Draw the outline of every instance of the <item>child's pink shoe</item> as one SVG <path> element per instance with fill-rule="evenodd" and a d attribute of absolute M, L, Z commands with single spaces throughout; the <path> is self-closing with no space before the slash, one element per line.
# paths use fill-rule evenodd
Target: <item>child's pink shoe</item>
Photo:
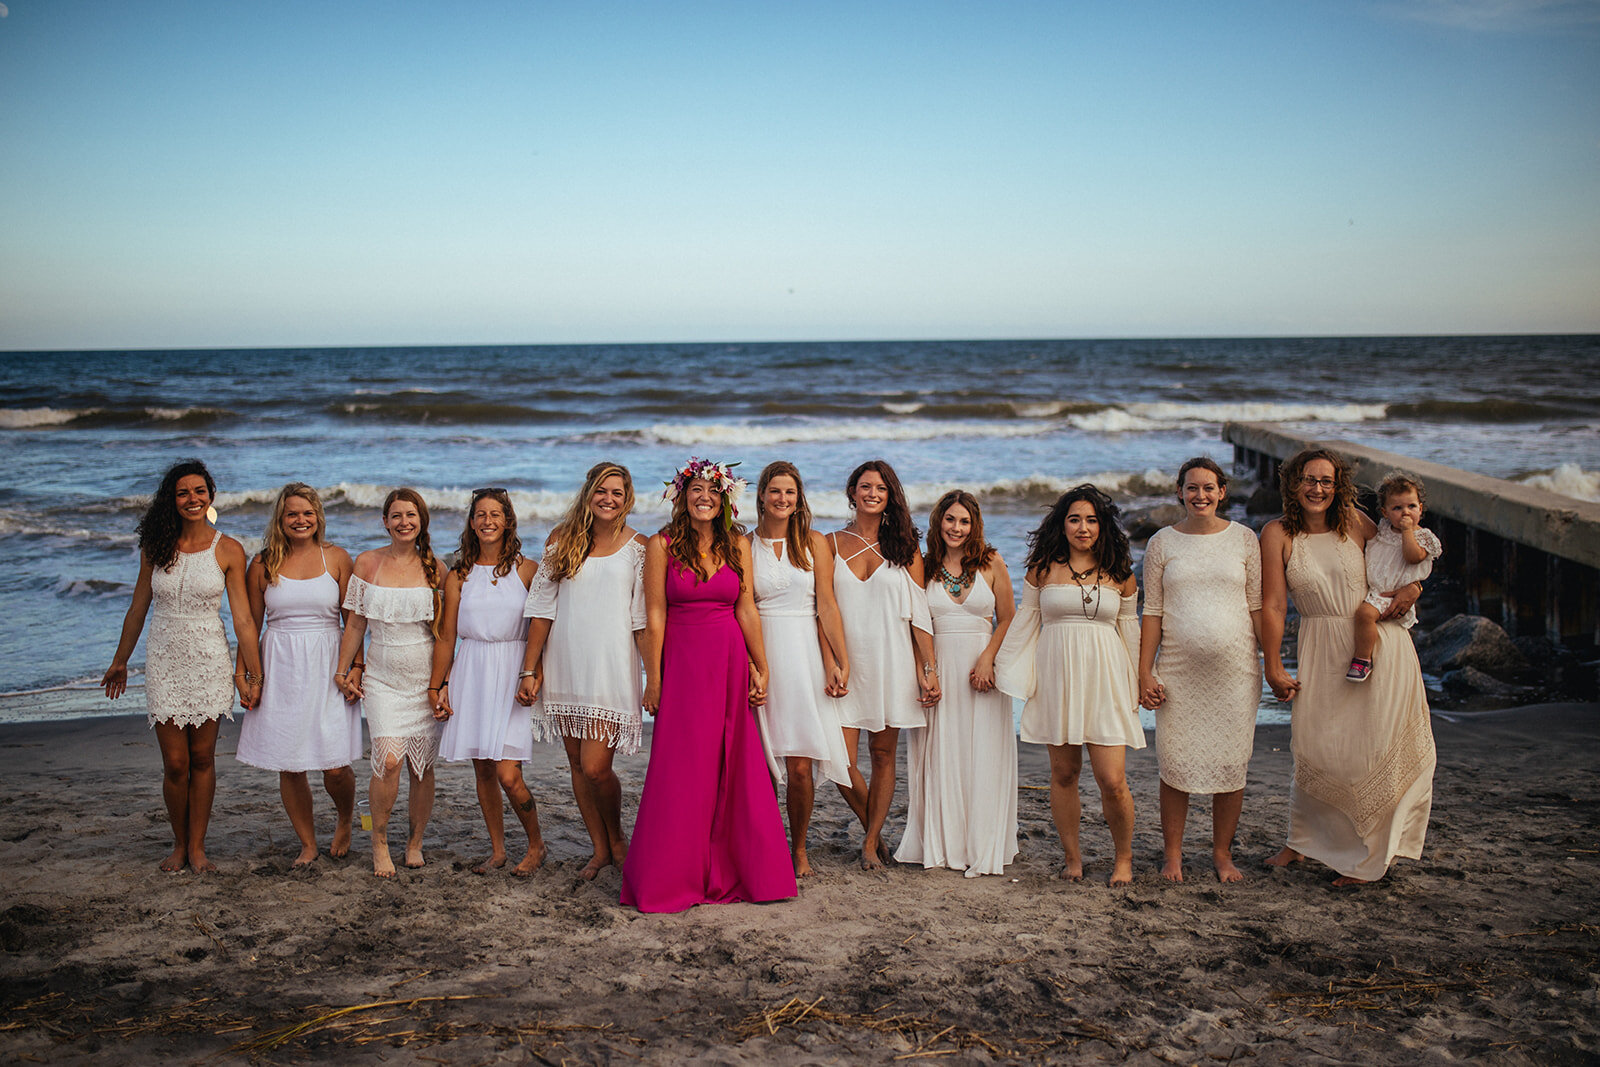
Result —
<path fill-rule="evenodd" d="M 1346 679 L 1351 682 L 1360 683 L 1366 682 L 1372 673 L 1373 667 L 1371 660 L 1357 658 L 1353 658 L 1347 670 Z"/>

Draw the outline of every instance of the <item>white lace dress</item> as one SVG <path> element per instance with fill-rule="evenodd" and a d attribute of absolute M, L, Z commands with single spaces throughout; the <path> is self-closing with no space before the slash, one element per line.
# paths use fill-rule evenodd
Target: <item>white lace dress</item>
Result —
<path fill-rule="evenodd" d="M 381 770 L 392 757 L 409 763 L 411 775 L 420 778 L 438 757 L 440 730 L 426 692 L 432 667 L 433 637 L 430 626 L 435 607 L 435 591 L 428 587 L 390 587 L 371 584 L 352 574 L 343 607 L 367 619 L 368 645 L 362 681 L 364 696 L 362 703 L 371 739 L 370 760 L 375 771 Z"/>
<path fill-rule="evenodd" d="M 644 544 L 632 539 L 615 553 L 603 557 L 590 556 L 576 574 L 555 583 L 545 579 L 550 556 L 548 550 L 526 600 L 524 616 L 553 620 L 543 654 L 543 725 L 535 718 L 535 736 L 603 740 L 623 754 L 637 753 L 642 743 L 642 666 L 633 634 L 646 626 L 643 580 Z"/>
<path fill-rule="evenodd" d="M 816 616 L 815 571 L 798 569 L 789 560 L 786 540 L 768 541 L 752 533 L 751 538 L 754 563 L 754 596 L 760 617 L 769 670 L 767 701 L 758 711 L 764 737 L 774 757 L 794 756 L 815 759 L 817 771 L 836 783 L 848 785 L 850 760 L 845 746 L 835 698 L 827 695 Z"/>
<path fill-rule="evenodd" d="M 838 559 L 834 569 L 834 589 L 842 619 L 851 670 L 849 693 L 838 701 L 838 713 L 842 727 L 878 732 L 888 728 L 921 728 L 927 722 L 917 678 L 920 671 L 910 627 L 932 633 L 925 591 L 916 587 L 907 569 L 885 562 L 863 581 L 850 570 L 849 561 L 859 554 L 878 551 L 870 545 Z"/>
<path fill-rule="evenodd" d="M 231 721 L 234 698 L 232 660 L 220 612 L 226 581 L 215 552 L 222 535 L 218 530 L 208 548 L 192 553 L 179 552 L 171 567 L 152 570 L 152 616 L 146 644 L 146 699 L 148 724 L 164 723 L 183 727 L 198 726 L 226 715 Z"/>
<path fill-rule="evenodd" d="M 333 678 L 341 639 L 338 581 L 324 566 L 324 574 L 306 580 L 280 576 L 265 588 L 265 622 L 260 641 L 264 680 L 259 705 L 244 715 L 235 757 L 242 763 L 279 772 L 319 771 L 345 767 L 362 756 L 360 708 L 345 701 Z"/>
<path fill-rule="evenodd" d="M 1144 564 L 1145 615 L 1162 618 L 1162 635 L 1155 671 L 1166 692 L 1166 701 L 1156 711 L 1156 749 L 1161 780 L 1173 788 L 1192 794 L 1228 793 L 1245 787 L 1261 693 L 1262 669 L 1250 613 L 1261 608 L 1260 550 L 1254 533 L 1233 522 L 1213 534 L 1187 534 L 1170 527 L 1157 532 L 1148 543 Z"/>
<path fill-rule="evenodd" d="M 1365 547 L 1365 569 L 1368 588 L 1364 601 L 1382 612 L 1389 608 L 1393 599 L 1382 594 L 1413 582 L 1422 582 L 1431 574 L 1434 561 L 1442 554 L 1442 545 L 1436 535 L 1424 528 L 1416 528 L 1414 535 L 1419 545 L 1428 555 L 1418 564 L 1409 564 L 1404 560 L 1402 535 L 1385 518 L 1380 520 L 1377 532 Z M 1417 621 L 1415 606 L 1397 620 L 1406 630 L 1414 627 Z"/>
<path fill-rule="evenodd" d="M 1116 588 L 1100 585 L 1081 590 L 1076 584 L 1051 584 L 1041 588 L 1024 581 L 1022 601 L 995 662 L 998 688 L 1025 701 L 1021 722 L 1021 741 L 1049 745 L 1118 745 L 1140 750 L 1146 743 L 1138 713 L 1137 661 L 1139 637 L 1136 596 L 1121 597 Z"/>
<path fill-rule="evenodd" d="M 526 643 L 527 622 L 522 613 L 528 591 L 515 568 L 497 577 L 494 565 L 476 565 L 462 584 L 457 619 L 458 642 L 449 676 L 449 701 L 454 713 L 446 722 L 441 733 L 440 756 L 451 761 L 481 759 L 526 761 L 532 757 L 531 711 L 515 701 Z"/>
<path fill-rule="evenodd" d="M 942 698 L 929 712 L 927 728 L 909 734 L 907 762 L 908 806 L 905 832 L 895 857 L 898 862 L 964 870 L 968 877 L 999 873 L 1018 854 L 1017 791 L 1017 741 L 1011 714 L 1012 700 L 999 690 L 975 691 L 968 675 L 992 637 L 996 597 L 980 571 L 962 603 L 955 602 L 941 583 L 933 581 L 927 589 Z"/>

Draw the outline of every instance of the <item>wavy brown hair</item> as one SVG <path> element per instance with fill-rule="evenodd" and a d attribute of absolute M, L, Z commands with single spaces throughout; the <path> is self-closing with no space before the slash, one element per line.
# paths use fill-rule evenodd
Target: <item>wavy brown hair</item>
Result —
<path fill-rule="evenodd" d="M 1207 470 L 1215 476 L 1219 488 L 1226 490 L 1228 483 L 1228 476 L 1217 462 L 1209 457 L 1203 456 L 1189 458 L 1180 468 L 1176 478 L 1176 487 L 1179 493 L 1182 493 L 1185 479 L 1188 472 L 1196 468 Z"/>
<path fill-rule="evenodd" d="M 417 508 L 420 521 L 420 528 L 415 545 L 426 579 L 434 593 L 434 615 L 429 628 L 437 638 L 442 621 L 441 598 L 442 579 L 439 562 L 432 549 L 429 529 L 430 515 L 426 503 L 417 491 L 408 487 L 401 487 L 393 490 L 386 496 L 381 513 L 386 520 L 390 509 L 397 501 L 403 500 L 412 504 Z"/>
<path fill-rule="evenodd" d="M 168 468 L 137 527 L 138 546 L 142 554 L 155 567 L 166 570 L 176 562 L 182 522 L 176 507 L 177 482 L 185 476 L 197 475 L 202 477 L 214 505 L 216 492 L 214 480 L 203 462 L 197 459 L 179 461 Z"/>
<path fill-rule="evenodd" d="M 594 519 L 590 506 L 590 500 L 597 488 L 607 477 L 620 476 L 624 485 L 624 505 L 621 523 L 624 528 L 635 502 L 634 487 L 630 472 L 625 466 L 609 461 L 604 461 L 591 467 L 581 488 L 561 520 L 550 533 L 550 548 L 545 561 L 545 578 L 551 581 L 561 581 L 571 577 L 579 571 L 593 550 L 595 540 Z"/>
<path fill-rule="evenodd" d="M 1070 545 L 1065 533 L 1065 523 L 1072 504 L 1087 500 L 1094 508 L 1100 532 L 1094 548 L 1098 570 L 1120 584 L 1133 573 L 1128 537 L 1117 522 L 1118 508 L 1109 496 L 1090 483 L 1084 483 L 1069 490 L 1056 501 L 1041 524 L 1030 536 L 1026 570 L 1042 581 L 1052 564 L 1061 563 L 1070 566 Z"/>
<path fill-rule="evenodd" d="M 688 494 L 686 486 L 673 501 L 672 513 L 668 523 L 659 532 L 666 542 L 669 558 L 677 562 L 680 567 L 693 573 L 702 581 L 709 581 L 714 572 L 710 569 L 711 561 L 699 558 L 698 537 L 688 512 Z M 731 568 L 739 579 L 741 591 L 744 586 L 745 576 L 734 539 L 745 536 L 745 528 L 738 523 L 728 524 L 721 521 L 711 521 L 712 547 L 710 555 Z"/>
<path fill-rule="evenodd" d="M 470 574 L 472 567 L 482 561 L 482 545 L 472 525 L 476 507 L 486 498 L 501 504 L 504 516 L 504 531 L 501 538 L 499 558 L 495 562 L 494 577 L 504 577 L 514 568 L 521 557 L 521 542 L 518 536 L 515 512 L 508 494 L 503 488 L 481 488 L 473 491 L 467 510 L 467 521 L 459 542 L 456 562 L 452 570 L 463 580 Z"/>
<path fill-rule="evenodd" d="M 1357 492 L 1349 465 L 1342 457 L 1328 449 L 1317 448 L 1302 450 L 1283 463 L 1279 470 L 1279 486 L 1284 511 L 1281 520 L 1282 529 L 1291 538 L 1307 531 L 1306 517 L 1298 499 L 1297 492 L 1306 467 L 1315 460 L 1327 460 L 1334 468 L 1334 498 L 1328 509 L 1328 527 L 1342 539 L 1358 527 Z"/>
<path fill-rule="evenodd" d="M 1380 508 L 1386 505 L 1388 497 L 1396 492 L 1411 491 L 1416 495 L 1419 506 L 1426 508 L 1425 490 L 1421 478 L 1401 470 L 1392 470 L 1385 474 L 1376 492 Z"/>
<path fill-rule="evenodd" d="M 958 577 L 965 583 L 976 572 L 989 564 L 996 554 L 996 549 L 985 541 L 980 507 L 974 496 L 965 490 L 956 489 L 945 493 L 936 504 L 930 516 L 924 559 L 924 576 L 931 579 L 936 569 L 943 565 L 946 549 L 942 536 L 942 521 L 951 506 L 958 504 L 967 510 L 971 518 L 971 530 L 961 550 L 961 571 Z"/>
<path fill-rule="evenodd" d="M 788 461 L 780 460 L 768 464 L 761 472 L 757 485 L 756 502 L 758 521 L 764 512 L 763 496 L 772 479 L 778 476 L 788 476 L 793 480 L 797 493 L 796 507 L 788 519 L 785 537 L 789 562 L 801 571 L 810 571 L 813 566 L 810 542 L 812 515 L 805 497 L 802 479 L 796 467 Z"/>
<path fill-rule="evenodd" d="M 862 476 L 869 471 L 876 471 L 884 481 L 888 491 L 888 500 L 880 522 L 878 547 L 885 561 L 906 568 L 918 556 L 920 534 L 913 520 L 901 482 L 888 462 L 880 458 L 861 463 L 848 478 L 846 490 L 851 510 L 855 509 L 855 491 Z"/>
<path fill-rule="evenodd" d="M 281 489 L 274 502 L 263 540 L 263 546 L 259 557 L 265 569 L 269 586 L 276 583 L 280 569 L 288 551 L 288 540 L 282 526 L 288 498 L 299 497 L 310 503 L 316 517 L 315 543 L 320 546 L 325 545 L 326 525 L 324 507 L 315 489 L 302 482 L 290 482 Z"/>

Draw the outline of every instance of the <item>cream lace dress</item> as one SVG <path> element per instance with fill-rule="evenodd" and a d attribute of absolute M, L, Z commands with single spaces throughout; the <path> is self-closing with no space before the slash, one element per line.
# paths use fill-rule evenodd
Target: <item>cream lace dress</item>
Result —
<path fill-rule="evenodd" d="M 1166 701 L 1156 711 L 1155 745 L 1162 782 L 1190 794 L 1228 793 L 1245 787 L 1261 693 L 1262 670 L 1251 614 L 1261 608 L 1260 549 L 1254 533 L 1239 524 L 1232 523 L 1212 534 L 1187 534 L 1170 527 L 1157 532 L 1148 543 L 1144 564 L 1145 615 L 1162 618 L 1162 635 L 1155 672 L 1166 690 Z"/>
<path fill-rule="evenodd" d="M 179 552 L 170 568 L 155 568 L 152 573 L 152 617 L 146 645 L 146 699 L 148 724 L 165 723 L 184 727 L 197 726 L 226 715 L 231 721 L 234 696 L 230 651 L 220 613 L 226 582 L 215 550 L 223 534 L 217 530 L 208 548 L 192 553 Z"/>
<path fill-rule="evenodd" d="M 362 682 L 364 692 L 363 709 L 371 738 L 370 758 L 374 771 L 380 771 L 392 757 L 409 763 L 412 776 L 420 778 L 438 757 L 441 725 L 434 719 L 427 692 L 432 666 L 433 635 L 430 626 L 435 610 L 435 591 L 428 587 L 393 587 L 373 585 L 352 574 L 343 607 L 367 619 L 369 642 Z"/>

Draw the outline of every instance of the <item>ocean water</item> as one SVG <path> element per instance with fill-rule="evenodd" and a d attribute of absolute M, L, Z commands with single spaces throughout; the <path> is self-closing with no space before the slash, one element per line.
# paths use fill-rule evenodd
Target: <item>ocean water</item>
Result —
<path fill-rule="evenodd" d="M 93 684 L 111 659 L 137 571 L 134 526 L 163 469 L 178 458 L 204 458 L 219 483 L 219 527 L 255 549 L 278 486 L 299 479 L 323 491 L 332 539 L 355 552 L 384 542 L 376 510 L 391 486 L 414 485 L 430 503 L 435 548 L 456 543 L 471 488 L 491 484 L 511 489 L 525 545 L 537 548 L 593 462 L 610 458 L 632 468 L 640 501 L 634 524 L 651 531 L 665 518 L 660 486 L 689 454 L 739 462 L 752 483 L 764 463 L 781 457 L 797 463 L 822 530 L 847 520 L 843 483 L 857 462 L 881 455 L 896 467 L 921 520 L 941 493 L 957 485 L 978 494 L 991 541 L 1016 562 L 1041 511 L 1065 487 L 1092 480 L 1134 506 L 1166 498 L 1178 464 L 1195 453 L 1231 461 L 1219 429 L 1224 420 L 1265 421 L 1593 499 L 1600 498 L 1600 336 L 1540 337 L 922 342 L 0 353 L 0 431 L 9 473 L 0 485 L 0 546 L 10 564 L 0 576 L 0 695 Z"/>

